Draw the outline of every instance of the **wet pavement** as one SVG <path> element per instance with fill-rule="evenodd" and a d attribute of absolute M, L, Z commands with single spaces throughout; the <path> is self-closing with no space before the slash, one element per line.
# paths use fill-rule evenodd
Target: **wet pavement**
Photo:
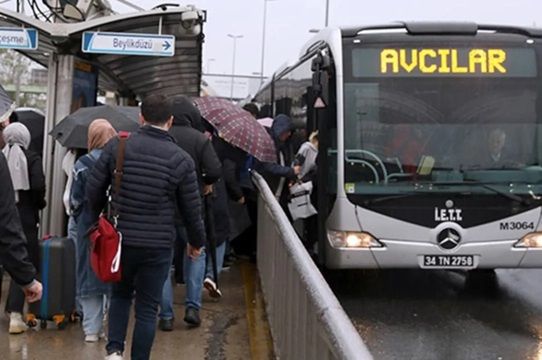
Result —
<path fill-rule="evenodd" d="M 261 342 L 261 335 L 255 336 L 260 339 L 257 346 L 254 345 L 254 332 L 248 329 L 256 327 L 261 329 L 263 325 L 253 322 L 247 315 L 246 298 L 250 303 L 250 308 L 254 311 L 261 311 L 262 307 L 254 305 L 262 302 L 257 275 L 254 265 L 238 264 L 222 274 L 220 284 L 224 297 L 218 302 L 209 297 L 204 289 L 201 328 L 188 328 L 182 320 L 184 313 L 184 285 L 175 286 L 175 312 L 176 318 L 174 331 L 170 332 L 157 331 L 151 358 L 155 360 L 168 359 L 207 359 L 211 360 L 230 359 L 234 360 L 256 358 L 260 359 L 271 358 L 269 338 Z M 80 323 L 71 324 L 64 330 L 58 330 L 51 324 L 50 328 L 44 330 L 36 329 L 21 335 L 8 335 L 8 317 L 2 316 L 0 320 L 0 359 L 5 360 L 31 360 L 67 359 L 88 360 L 103 359 L 105 352 L 105 341 L 88 345 L 83 340 L 83 334 Z M 8 282 L 4 280 L 1 305 L 3 310 Z M 259 313 L 257 319 L 265 319 L 264 315 Z M 125 354 L 125 359 L 129 359 L 129 349 Z M 129 335 L 127 350 L 132 342 Z M 133 326 L 133 314 L 129 325 Z"/>
<path fill-rule="evenodd" d="M 375 359 L 493 359 L 497 360 L 518 359 L 542 359 L 542 269 L 524 270 L 498 270 L 494 273 L 488 272 L 475 273 L 443 271 L 400 270 L 339 272 L 326 275 L 333 289 L 372 353 Z"/>

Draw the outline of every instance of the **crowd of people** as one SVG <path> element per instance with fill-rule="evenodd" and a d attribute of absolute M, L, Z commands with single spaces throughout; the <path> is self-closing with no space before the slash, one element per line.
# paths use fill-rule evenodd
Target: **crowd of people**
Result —
<path fill-rule="evenodd" d="M 254 256 L 256 240 L 256 192 L 247 175 L 252 169 L 264 174 L 281 205 L 287 210 L 290 185 L 298 181 L 309 181 L 315 169 L 318 142 L 316 133 L 295 155 L 290 139 L 294 130 L 292 120 L 287 115 L 277 115 L 268 131 L 275 142 L 278 163 L 262 162 L 222 139 L 210 124 L 204 120 L 191 99 L 180 95 L 170 98 L 153 94 L 142 100 L 139 131 L 130 134 L 125 144 L 121 183 L 113 202 L 118 211 L 117 228 L 122 235 L 122 280 L 116 283 L 102 283 L 90 267 L 90 244 L 88 231 L 108 204 L 108 192 L 113 182 L 120 141 L 116 131 L 107 119 L 96 119 L 89 125 L 87 152 L 82 156 L 79 151 L 69 151 L 63 166 L 69 176 L 64 200 L 69 218 L 67 234 L 76 244 L 76 310 L 81 315 L 85 342 L 96 342 L 107 337 L 107 359 L 122 359 L 131 305 L 135 298 L 135 321 L 131 351 L 132 359 L 149 359 L 157 325 L 161 331 L 173 331 L 174 324 L 173 284 L 182 282 L 186 286 L 184 321 L 190 326 L 199 326 L 203 287 L 214 299 L 224 296 L 218 284 L 218 275 L 235 250 Z M 9 189 L 2 187 L 0 239 L 2 262 L 12 278 L 6 309 L 10 316 L 9 333 L 16 334 L 26 331 L 23 313 L 25 295 L 30 302 L 41 297 L 41 284 L 34 278 L 40 263 L 38 234 L 39 211 L 45 207 L 45 180 L 40 157 L 28 150 L 30 135 L 23 124 L 6 122 L 3 126 L 4 156 L 0 156 L 0 173 L 11 178 Z M 238 207 L 242 208 L 250 226 L 237 229 L 235 212 Z M 258 108 L 253 103 L 245 107 L 257 121 Z M 172 263 L 176 272 L 172 277 Z M 104 324 L 107 317 L 107 335 Z"/>

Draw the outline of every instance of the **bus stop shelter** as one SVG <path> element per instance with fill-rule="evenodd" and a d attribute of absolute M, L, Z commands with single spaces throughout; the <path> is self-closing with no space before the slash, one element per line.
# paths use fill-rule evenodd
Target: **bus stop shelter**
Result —
<path fill-rule="evenodd" d="M 206 20 L 206 13 L 188 4 L 187 6 L 163 7 L 137 13 L 114 15 L 76 23 L 49 23 L 15 12 L 0 8 L 0 29 L 33 29 L 38 33 L 36 49 L 16 49 L 23 54 L 49 69 L 43 161 L 46 175 L 48 206 L 42 217 L 42 234 L 65 234 L 65 218 L 62 200 L 66 179 L 62 169 L 62 161 L 67 150 L 48 135 L 49 131 L 62 119 L 80 106 L 91 105 L 82 103 L 74 93 L 77 73 L 95 74 L 95 89 L 116 92 L 122 105 L 133 104 L 135 100 L 151 94 L 199 96 L 201 84 L 202 44 L 204 39 L 203 25 Z M 88 33 L 134 37 L 174 36 L 174 41 L 164 41 L 164 53 L 159 55 L 137 54 L 122 49 L 115 51 L 88 50 Z"/>

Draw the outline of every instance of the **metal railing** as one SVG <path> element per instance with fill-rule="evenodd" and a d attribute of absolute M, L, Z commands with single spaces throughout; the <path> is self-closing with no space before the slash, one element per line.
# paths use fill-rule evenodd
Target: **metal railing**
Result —
<path fill-rule="evenodd" d="M 274 344 L 275 354 L 279 359 L 373 359 L 361 338 L 320 272 L 308 254 L 292 226 L 262 176 L 254 172 L 253 180 L 259 190 L 258 211 L 258 267 Z"/>

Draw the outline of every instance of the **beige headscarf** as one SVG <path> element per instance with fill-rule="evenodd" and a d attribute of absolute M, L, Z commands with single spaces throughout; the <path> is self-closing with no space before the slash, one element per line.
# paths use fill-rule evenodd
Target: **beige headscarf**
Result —
<path fill-rule="evenodd" d="M 88 150 L 89 152 L 95 149 L 99 149 L 103 147 L 111 138 L 117 135 L 116 131 L 109 122 L 105 119 L 97 119 L 92 121 L 89 127 L 88 132 Z"/>

